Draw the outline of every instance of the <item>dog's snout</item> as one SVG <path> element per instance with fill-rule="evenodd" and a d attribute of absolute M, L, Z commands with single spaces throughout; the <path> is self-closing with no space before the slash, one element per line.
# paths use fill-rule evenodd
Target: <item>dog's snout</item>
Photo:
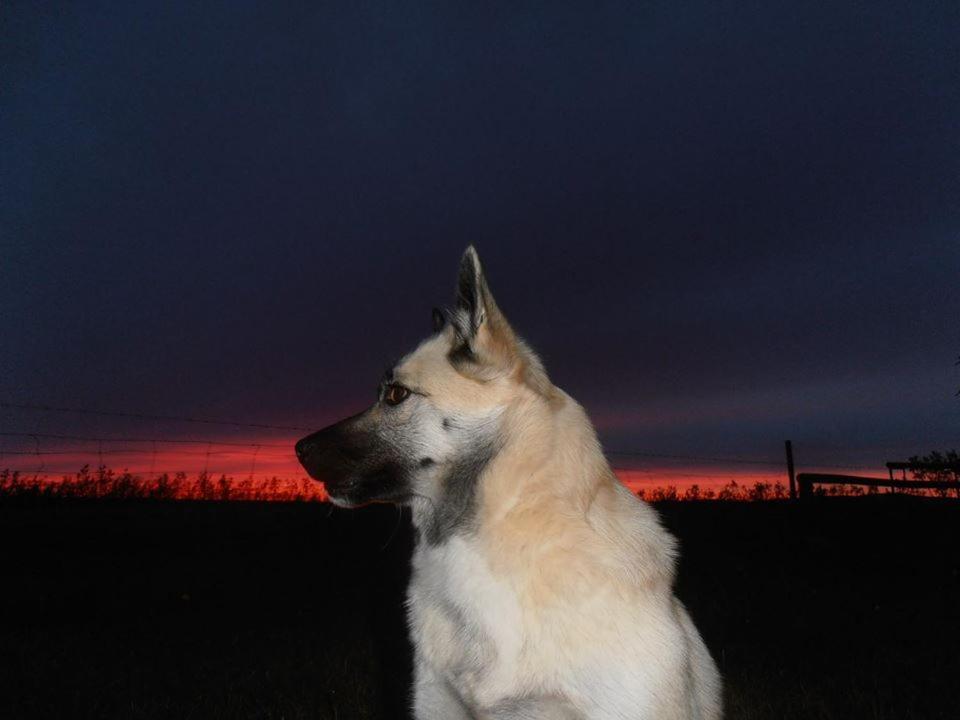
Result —
<path fill-rule="evenodd" d="M 297 442 L 295 446 L 295 452 L 298 459 L 302 462 L 310 455 L 312 448 L 312 444 L 309 437 L 305 437 Z"/>
<path fill-rule="evenodd" d="M 294 447 L 296 457 L 309 476 L 316 480 L 335 485 L 353 473 L 360 460 L 368 454 L 368 447 L 365 443 L 364 434 L 356 430 L 355 426 L 357 415 L 346 419 L 322 429 L 297 441 Z"/>

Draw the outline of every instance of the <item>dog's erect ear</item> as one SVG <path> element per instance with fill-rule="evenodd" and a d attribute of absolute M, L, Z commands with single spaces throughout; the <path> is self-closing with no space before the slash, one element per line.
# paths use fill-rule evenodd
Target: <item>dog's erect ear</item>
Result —
<path fill-rule="evenodd" d="M 459 312 L 462 327 L 458 328 L 466 341 L 472 340 L 486 319 L 488 299 L 490 295 L 479 258 L 475 249 L 472 245 L 467 248 L 462 257 L 460 263 L 457 286 L 457 308 Z"/>
<path fill-rule="evenodd" d="M 476 365 L 486 365 L 502 369 L 512 366 L 516 360 L 517 340 L 507 321 L 500 311 L 490 291 L 477 253 L 473 246 L 469 246 L 463 254 L 460 264 L 457 286 L 456 311 L 451 317 L 455 333 L 455 345 L 453 357 L 470 360 Z"/>
<path fill-rule="evenodd" d="M 484 381 L 509 372 L 540 394 L 552 397 L 553 389 L 539 359 L 516 335 L 498 307 L 489 288 L 477 253 L 473 246 L 469 246 L 462 256 L 458 277 L 456 310 L 447 317 L 453 327 L 454 344 L 448 357 L 460 371 Z"/>
<path fill-rule="evenodd" d="M 461 259 L 458 276 L 455 321 L 458 336 L 468 343 L 472 343 L 482 334 L 492 337 L 498 334 L 508 334 L 513 341 L 513 334 L 506 320 L 500 311 L 490 291 L 476 249 L 471 245 L 466 250 Z"/>

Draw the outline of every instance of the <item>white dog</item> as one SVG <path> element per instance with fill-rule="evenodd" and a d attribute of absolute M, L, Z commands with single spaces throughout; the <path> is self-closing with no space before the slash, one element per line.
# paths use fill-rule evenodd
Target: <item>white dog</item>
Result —
<path fill-rule="evenodd" d="M 662 527 L 654 510 L 633 496 L 613 475 L 583 408 L 550 381 L 537 357 L 512 330 L 490 294 L 477 254 L 471 246 L 461 261 L 456 309 L 434 313 L 434 333 L 386 374 L 373 407 L 299 441 L 296 452 L 311 476 L 324 481 L 333 503 L 348 508 L 379 501 L 409 504 L 419 536 L 408 597 L 410 631 L 415 650 L 414 714 L 418 720 L 713 720 L 721 717 L 721 684 L 717 669 L 683 605 L 672 594 L 677 543 Z"/>

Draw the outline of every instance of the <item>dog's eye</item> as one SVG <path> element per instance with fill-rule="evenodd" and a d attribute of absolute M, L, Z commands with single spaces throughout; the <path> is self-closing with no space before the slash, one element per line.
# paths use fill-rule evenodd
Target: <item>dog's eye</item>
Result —
<path fill-rule="evenodd" d="M 385 387 L 383 398 L 386 403 L 392 406 L 398 405 L 406 399 L 410 395 L 410 391 L 406 388 L 397 384 L 392 384 Z"/>

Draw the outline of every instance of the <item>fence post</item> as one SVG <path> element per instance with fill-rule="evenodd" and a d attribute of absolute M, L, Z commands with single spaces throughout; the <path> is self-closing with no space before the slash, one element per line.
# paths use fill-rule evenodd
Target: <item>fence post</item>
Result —
<path fill-rule="evenodd" d="M 785 445 L 787 468 L 789 483 L 790 500 L 797 500 L 797 493 L 793 455 L 792 446 L 792 442 L 789 440 L 785 440 Z"/>

